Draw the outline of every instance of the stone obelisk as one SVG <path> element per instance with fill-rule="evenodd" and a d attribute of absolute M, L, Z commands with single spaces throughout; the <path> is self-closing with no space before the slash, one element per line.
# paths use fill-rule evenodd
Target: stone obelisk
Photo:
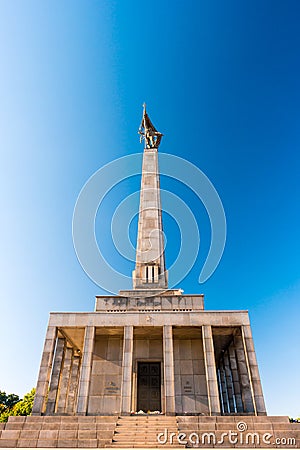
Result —
<path fill-rule="evenodd" d="M 136 255 L 136 265 L 133 274 L 133 289 L 158 289 L 163 290 L 168 288 L 167 272 L 165 267 L 164 237 L 163 232 L 160 192 L 160 184 L 158 162 L 158 149 L 162 136 L 162 134 L 156 130 L 147 113 L 145 103 L 142 120 L 139 131 L 141 138 L 145 144 L 143 158 L 139 216 Z"/>

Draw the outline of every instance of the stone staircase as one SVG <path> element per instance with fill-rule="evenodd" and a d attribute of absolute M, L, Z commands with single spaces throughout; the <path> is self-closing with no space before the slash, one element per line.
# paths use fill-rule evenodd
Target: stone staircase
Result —
<path fill-rule="evenodd" d="M 186 446 L 180 445 L 175 438 L 172 444 L 164 438 L 171 433 L 175 433 L 177 437 L 178 431 L 176 417 L 172 416 L 156 415 L 136 415 L 132 416 L 120 416 L 117 422 L 113 438 L 112 447 L 123 448 L 181 448 Z M 157 436 L 162 433 L 159 441 Z"/>
<path fill-rule="evenodd" d="M 300 449 L 300 423 L 290 423 L 288 416 L 177 416 L 178 430 L 186 435 L 186 447 L 197 448 L 256 448 L 280 448 L 285 449 L 289 448 Z"/>
<path fill-rule="evenodd" d="M 112 445 L 112 439 L 116 426 L 117 416 L 31 416 L 23 417 L 20 416 L 16 417 L 9 417 L 7 424 L 1 424 L 0 431 L 0 448 L 30 447 L 41 448 L 39 447 L 54 448 L 99 448 Z"/>
<path fill-rule="evenodd" d="M 288 417 L 282 416 L 192 416 L 136 415 L 132 416 L 48 416 L 9 417 L 7 424 L 0 423 L 0 448 L 9 448 L 98 448 L 181 448 L 185 447 L 204 448 L 265 448 L 300 449 L 300 423 L 290 423 Z M 238 442 L 230 443 L 229 436 L 234 440 L 238 439 Z"/>

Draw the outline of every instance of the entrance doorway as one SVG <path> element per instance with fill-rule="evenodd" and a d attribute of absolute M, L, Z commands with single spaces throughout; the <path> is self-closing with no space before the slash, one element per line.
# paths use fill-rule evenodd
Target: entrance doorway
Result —
<path fill-rule="evenodd" d="M 145 412 L 152 411 L 161 411 L 161 362 L 138 362 L 137 385 L 137 411 L 142 410 Z"/>

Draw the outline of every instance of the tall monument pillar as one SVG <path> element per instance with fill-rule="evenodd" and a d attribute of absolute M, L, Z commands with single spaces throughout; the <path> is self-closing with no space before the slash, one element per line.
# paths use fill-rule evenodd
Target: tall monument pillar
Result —
<path fill-rule="evenodd" d="M 145 144 L 143 158 L 142 177 L 141 184 L 139 217 L 136 256 L 136 265 L 133 274 L 133 289 L 159 289 L 164 290 L 168 288 L 167 273 L 165 267 L 164 244 L 160 192 L 160 184 L 158 164 L 158 149 L 162 136 L 162 134 L 156 130 L 147 113 L 145 103 L 144 106 L 143 116 L 139 132 L 140 135 Z"/>

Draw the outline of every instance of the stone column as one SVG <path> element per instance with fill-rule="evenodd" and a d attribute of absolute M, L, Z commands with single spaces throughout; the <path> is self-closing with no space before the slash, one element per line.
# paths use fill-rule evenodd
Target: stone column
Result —
<path fill-rule="evenodd" d="M 84 340 L 82 361 L 80 373 L 78 394 L 77 411 L 77 415 L 87 415 L 88 399 L 89 389 L 91 372 L 92 362 L 92 358 L 94 346 L 95 332 L 95 327 L 91 326 L 87 326 L 85 329 L 85 333 Z"/>
<path fill-rule="evenodd" d="M 65 347 L 65 338 L 57 338 L 56 348 L 55 353 L 53 366 L 48 396 L 48 400 L 46 408 L 46 415 L 50 415 L 55 413 L 58 389 L 60 380 L 62 366 L 63 362 Z"/>
<path fill-rule="evenodd" d="M 78 383 L 80 364 L 80 356 L 74 355 L 73 355 L 71 372 L 70 377 L 69 391 L 68 395 L 66 413 L 70 414 L 74 413 L 76 396 L 77 396 L 78 387 Z"/>
<path fill-rule="evenodd" d="M 222 398 L 223 408 L 223 413 L 228 413 L 230 412 L 229 405 L 229 400 L 228 396 L 227 383 L 224 366 L 224 362 L 223 359 L 221 359 L 219 365 L 220 378 L 221 386 L 220 384 Z"/>
<path fill-rule="evenodd" d="M 214 350 L 212 334 L 212 329 L 210 325 L 202 326 L 203 345 L 205 366 L 207 387 L 210 415 L 221 415 L 220 406 L 220 401 L 219 397 L 217 377 Z"/>
<path fill-rule="evenodd" d="M 238 371 L 236 358 L 234 346 L 231 344 L 228 350 L 229 354 L 229 360 L 232 376 L 233 385 L 235 401 L 236 405 L 237 413 L 242 413 L 244 412 L 241 394 L 241 390 Z"/>
<path fill-rule="evenodd" d="M 132 382 L 132 375 L 133 353 L 133 326 L 124 326 L 123 358 L 122 384 L 121 405 L 121 413 L 126 415 L 131 413 L 131 409 Z"/>
<path fill-rule="evenodd" d="M 52 326 L 48 326 L 41 361 L 38 379 L 34 401 L 32 411 L 32 415 L 41 415 L 45 410 L 45 401 L 48 391 L 49 382 L 51 374 L 52 365 L 56 339 L 57 332 L 57 328 Z"/>
<path fill-rule="evenodd" d="M 254 406 L 252 390 L 247 361 L 246 359 L 243 340 L 242 335 L 239 333 L 234 335 L 234 343 L 236 352 L 237 366 L 238 368 L 242 399 L 244 412 L 248 413 L 252 413 L 256 414 L 255 408 Z"/>
<path fill-rule="evenodd" d="M 68 394 L 69 385 L 71 369 L 73 350 L 72 348 L 66 348 L 65 351 L 64 359 L 61 377 L 59 389 L 59 394 L 57 404 L 57 413 L 65 413 L 66 411 L 67 398 Z"/>
<path fill-rule="evenodd" d="M 228 399 L 229 403 L 229 412 L 234 413 L 236 412 L 234 397 L 234 391 L 233 387 L 232 376 L 229 362 L 228 349 L 224 354 L 224 359 L 223 357 L 226 382 Z"/>
<path fill-rule="evenodd" d="M 163 349 L 164 371 L 165 400 L 165 413 L 168 415 L 175 415 L 175 391 L 174 368 L 173 338 L 172 325 L 163 325 Z"/>
<path fill-rule="evenodd" d="M 259 372 L 253 341 L 252 336 L 251 329 L 250 325 L 242 326 L 242 334 L 244 343 L 245 351 L 247 357 L 248 363 L 250 369 L 250 373 L 255 404 L 257 415 L 266 415 L 266 409 L 263 394 Z"/>
<path fill-rule="evenodd" d="M 221 377 L 221 373 L 220 368 L 217 368 L 217 374 L 218 388 L 219 392 L 220 410 L 222 414 L 224 411 L 224 405 L 222 391 Z"/>

